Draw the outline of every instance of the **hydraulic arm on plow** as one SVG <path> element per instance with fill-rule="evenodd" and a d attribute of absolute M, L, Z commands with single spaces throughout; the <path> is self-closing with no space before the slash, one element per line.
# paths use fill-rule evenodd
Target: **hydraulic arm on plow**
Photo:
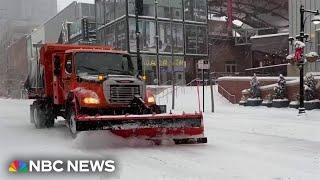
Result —
<path fill-rule="evenodd" d="M 177 144 L 207 143 L 207 139 L 204 135 L 203 118 L 202 113 L 186 114 L 165 114 L 156 103 L 155 98 L 151 92 L 147 91 L 144 81 L 139 77 L 135 76 L 133 72 L 133 65 L 130 55 L 124 52 L 119 51 L 115 51 L 108 47 L 47 44 L 41 48 L 40 53 L 39 65 L 35 69 L 36 77 L 29 76 L 28 81 L 28 90 L 30 99 L 35 99 L 34 103 L 30 106 L 30 118 L 37 128 L 53 127 L 57 116 L 63 116 L 66 120 L 66 124 L 74 137 L 79 131 L 104 130 L 108 130 L 117 135 L 125 138 L 134 137 L 139 137 L 157 142 L 164 140 L 171 140 Z"/>

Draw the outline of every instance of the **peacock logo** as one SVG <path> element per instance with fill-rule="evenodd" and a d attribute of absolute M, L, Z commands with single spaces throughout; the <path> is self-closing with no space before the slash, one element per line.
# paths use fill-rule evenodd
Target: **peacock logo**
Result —
<path fill-rule="evenodd" d="M 25 173 L 29 172 L 28 165 L 26 162 L 19 160 L 15 160 L 12 162 L 11 163 L 9 167 L 9 172 L 12 173 Z"/>

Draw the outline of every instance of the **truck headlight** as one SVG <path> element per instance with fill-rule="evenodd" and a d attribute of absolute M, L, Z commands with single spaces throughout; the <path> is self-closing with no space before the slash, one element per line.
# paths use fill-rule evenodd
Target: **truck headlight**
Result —
<path fill-rule="evenodd" d="M 155 103 L 156 102 L 154 97 L 153 96 L 149 96 L 151 97 L 148 97 L 148 103 Z"/>
<path fill-rule="evenodd" d="M 98 75 L 98 80 L 100 81 L 104 81 L 105 79 L 105 75 L 101 74 Z"/>
<path fill-rule="evenodd" d="M 97 98 L 87 97 L 88 98 L 84 98 L 83 101 L 85 104 L 99 104 L 100 102 L 101 101 Z"/>

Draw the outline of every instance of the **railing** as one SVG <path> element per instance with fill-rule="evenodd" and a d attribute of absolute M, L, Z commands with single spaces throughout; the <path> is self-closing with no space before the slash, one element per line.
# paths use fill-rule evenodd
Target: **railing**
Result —
<path fill-rule="evenodd" d="M 178 85 L 182 82 L 177 83 L 174 87 L 175 88 L 174 90 L 176 98 L 178 94 L 178 90 L 180 90 L 181 94 L 183 89 L 182 87 L 189 86 L 196 82 L 199 83 L 196 81 L 199 81 L 199 78 L 197 78 L 193 80 L 187 84 L 184 85 L 180 84 L 182 85 Z M 163 95 L 156 97 L 160 100 L 161 99 L 167 98 L 167 102 L 168 100 L 169 94 L 170 96 L 173 92 L 173 88 L 168 88 L 164 94 L 163 92 Z"/>
<path fill-rule="evenodd" d="M 218 91 L 219 93 L 233 104 L 234 104 L 238 103 L 236 101 L 236 96 L 228 92 L 228 91 L 218 84 Z"/>

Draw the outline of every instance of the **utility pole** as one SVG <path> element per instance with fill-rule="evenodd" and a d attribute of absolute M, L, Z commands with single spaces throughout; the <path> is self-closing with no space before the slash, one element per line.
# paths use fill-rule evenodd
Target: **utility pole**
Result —
<path fill-rule="evenodd" d="M 299 41 L 304 42 L 304 40 L 308 38 L 304 32 L 306 19 L 304 15 L 305 13 L 309 13 L 315 15 L 315 16 L 312 20 L 312 21 L 314 24 L 318 24 L 320 23 L 320 19 L 319 18 L 320 14 L 319 10 L 313 11 L 315 10 L 306 10 L 302 4 L 300 7 L 300 34 L 297 38 Z M 298 66 L 300 70 L 300 90 L 299 109 L 299 114 L 305 113 L 304 100 L 304 72 L 305 58 L 302 52 L 300 59 L 298 63 Z M 308 19 L 308 16 L 307 17 Z"/>
<path fill-rule="evenodd" d="M 304 102 L 304 58 L 303 56 L 300 60 L 299 64 L 300 76 L 300 91 L 299 108 L 299 114 L 305 113 Z M 301 6 L 300 9 L 300 35 L 299 40 L 302 42 L 304 42 L 305 35 L 304 34 L 304 6 Z"/>
<path fill-rule="evenodd" d="M 204 80 L 205 82 L 204 77 L 204 68 L 202 68 L 202 83 L 203 97 L 202 95 L 203 102 L 202 100 L 203 104 L 203 112 L 205 112 L 205 84 Z"/>
<path fill-rule="evenodd" d="M 160 85 L 161 83 L 161 73 L 160 69 L 159 52 L 159 38 L 158 21 L 158 0 L 156 0 L 154 1 L 155 7 L 155 27 L 156 31 L 155 29 L 156 35 L 155 39 L 156 41 L 156 61 L 157 67 L 156 65 L 157 81 L 157 85 Z"/>
<path fill-rule="evenodd" d="M 136 43 L 137 59 L 138 75 L 141 76 L 142 76 L 143 67 L 142 66 L 142 58 L 140 52 L 140 37 L 139 22 L 139 15 L 143 15 L 143 0 L 135 0 L 135 12 L 136 30 Z"/>
<path fill-rule="evenodd" d="M 210 86 L 211 100 L 211 104 L 212 108 L 211 106 L 211 110 L 214 114 L 215 111 L 214 102 L 213 87 L 212 80 L 212 76 L 210 72 L 210 70 L 208 74 L 209 76 Z"/>

